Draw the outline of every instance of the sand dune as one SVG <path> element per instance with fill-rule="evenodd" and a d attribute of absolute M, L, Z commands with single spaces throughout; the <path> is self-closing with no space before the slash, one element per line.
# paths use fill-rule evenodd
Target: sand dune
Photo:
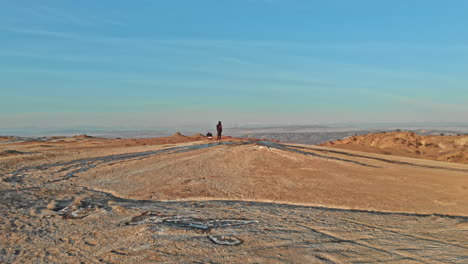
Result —
<path fill-rule="evenodd" d="M 340 140 L 328 142 L 320 145 L 329 147 L 361 151 L 381 154 L 402 156 L 442 161 L 468 164 L 468 135 L 448 136 L 439 135 L 435 136 L 424 136 L 418 135 L 412 132 L 388 132 L 386 133 L 380 133 L 355 136 Z"/>
<path fill-rule="evenodd" d="M 176 134 L 170 137 L 145 139 L 109 139 L 86 137 L 56 138 L 1 144 L 0 151 L 19 151 L 21 155 L 0 156 L 0 263 L 141 263 L 166 262 L 189 263 L 338 263 L 384 261 L 388 262 L 463 263 L 468 245 L 466 238 L 468 211 L 468 165 L 385 155 L 317 146 L 287 144 L 227 138 L 220 144 L 209 141 L 201 135 L 187 136 Z"/>

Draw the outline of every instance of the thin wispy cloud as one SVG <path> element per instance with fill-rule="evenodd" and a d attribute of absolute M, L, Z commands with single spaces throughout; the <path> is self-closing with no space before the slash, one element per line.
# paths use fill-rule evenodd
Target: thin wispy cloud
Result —
<path fill-rule="evenodd" d="M 7 27 L 2 27 L 0 30 L 21 34 L 34 36 L 58 38 L 82 41 L 85 42 L 96 42 L 112 44 L 120 43 L 124 44 L 131 43 L 146 43 L 150 45 L 164 45 L 173 47 L 206 48 L 228 48 L 232 49 L 241 48 L 260 49 L 285 51 L 298 50 L 308 51 L 312 50 L 343 51 L 343 52 L 350 51 L 367 51 L 365 52 L 376 51 L 386 52 L 393 51 L 400 51 L 404 50 L 408 51 L 429 52 L 446 52 L 450 53 L 457 52 L 465 53 L 468 57 L 468 45 L 460 44 L 445 45 L 439 44 L 426 44 L 395 42 L 391 43 L 385 42 L 359 42 L 335 43 L 331 42 L 327 43 L 305 43 L 294 41 L 285 41 L 271 40 L 267 41 L 257 40 L 216 39 L 212 38 L 180 38 L 140 37 L 136 36 L 130 37 L 121 36 L 81 34 L 79 33 L 55 31 L 35 28 Z M 228 60 L 234 57 L 221 57 Z"/>
<path fill-rule="evenodd" d="M 83 37 L 72 33 L 60 32 L 53 31 L 47 30 L 19 28 L 3 28 L 4 31 L 23 34 L 27 35 L 40 36 L 70 39 L 80 39 Z"/>
<path fill-rule="evenodd" d="M 92 63 L 111 62 L 115 61 L 115 57 L 111 56 L 97 55 L 91 56 L 81 55 L 63 54 L 45 55 L 37 52 L 27 51 L 29 52 L 19 51 L 0 51 L 0 57 L 15 57 L 41 60 L 52 61 L 76 62 L 88 62 Z M 142 60 L 145 57 L 141 57 Z"/>
<path fill-rule="evenodd" d="M 128 38 L 109 36 L 100 36 L 86 35 L 67 32 L 54 31 L 48 30 L 37 29 L 19 28 L 11 27 L 13 28 L 0 28 L 0 30 L 15 33 L 39 37 L 47 37 L 74 40 L 86 42 L 93 42 L 110 43 L 108 44 L 116 43 L 124 41 L 132 41 L 132 39 Z"/>
<path fill-rule="evenodd" d="M 127 25 L 122 20 L 118 20 L 102 16 L 101 17 L 88 13 L 85 15 L 77 15 L 72 12 L 59 8 L 50 7 L 50 6 L 41 5 L 37 7 L 31 8 L 25 8 L 19 9 L 23 12 L 31 15 L 40 21 L 53 22 L 63 24 L 71 24 L 79 26 L 85 26 L 90 27 L 104 24 L 115 26 L 122 26 Z"/>
<path fill-rule="evenodd" d="M 439 101 L 435 100 L 426 95 L 421 95 L 420 98 L 410 97 L 404 95 L 388 93 L 383 93 L 378 91 L 377 89 L 373 90 L 363 89 L 359 89 L 360 93 L 367 96 L 371 96 L 375 98 L 384 98 L 393 102 L 397 103 L 401 105 L 407 106 L 421 110 L 431 112 L 446 112 L 446 111 L 459 113 L 460 114 L 468 114 L 468 106 L 451 103 L 443 103 Z"/>
<path fill-rule="evenodd" d="M 468 113 L 468 106 L 465 105 L 447 104 L 442 103 L 433 101 L 429 99 L 420 99 L 420 100 L 413 98 L 397 95 L 385 94 L 386 97 L 406 105 L 412 106 L 426 110 L 439 111 L 450 111 L 457 112 Z"/>
<path fill-rule="evenodd" d="M 248 61 L 233 57 L 221 57 L 217 59 L 221 60 L 220 61 L 228 63 L 231 63 L 243 65 L 250 64 L 250 62 L 248 62 Z"/>
<path fill-rule="evenodd" d="M 415 79 L 422 78 L 436 79 L 453 83 L 462 84 L 467 84 L 468 80 L 433 72 L 423 72 L 419 70 L 405 69 L 396 69 L 349 63 L 338 60 L 320 59 L 288 54 L 287 51 L 294 50 L 299 46 L 304 48 L 302 45 L 294 42 L 269 42 L 247 41 L 198 39 L 194 38 L 190 39 L 172 39 L 168 38 L 164 39 L 152 38 L 135 38 L 108 36 L 97 36 L 55 31 L 17 28 L 3 28 L 5 31 L 39 37 L 47 37 L 94 43 L 100 43 L 106 45 L 112 45 L 144 48 L 157 50 L 164 49 L 190 54 L 198 49 L 209 50 L 213 48 L 236 50 L 260 48 L 260 53 L 262 45 L 267 45 L 270 47 L 279 47 L 283 48 L 287 46 L 292 48 L 286 49 L 284 54 L 277 54 L 277 56 L 289 57 L 296 61 L 300 61 L 305 59 L 306 64 L 327 65 L 343 71 L 367 73 L 372 75 L 379 74 L 386 76 Z M 218 57 L 219 60 L 228 64 L 241 64 L 259 68 L 263 67 L 274 71 L 275 65 L 253 61 L 229 56 Z M 106 57 L 101 55 L 95 57 L 89 56 L 68 56 L 64 55 L 61 60 L 90 61 L 105 61 L 113 58 L 110 56 Z M 293 72 L 283 69 L 278 69 L 270 74 L 277 76 L 288 74 L 290 79 L 294 78 L 298 81 L 305 78 L 296 75 L 302 74 L 298 72 L 291 74 Z M 218 72 L 220 69 L 203 65 L 199 70 Z M 318 47 L 313 45 L 305 47 L 308 51 Z M 35 54 L 31 54 L 31 58 L 39 58 L 42 56 Z M 27 56 L 27 53 L 18 52 L 17 56 Z M 327 48 L 332 49 L 337 48 L 331 45 Z M 16 51 L 10 51 L 12 56 Z M 330 81 L 321 81 L 321 83 L 326 83 Z M 319 48 L 325 48 L 321 44 Z M 54 59 L 53 55 L 48 59 Z M 139 58 L 144 61 L 145 57 Z"/>

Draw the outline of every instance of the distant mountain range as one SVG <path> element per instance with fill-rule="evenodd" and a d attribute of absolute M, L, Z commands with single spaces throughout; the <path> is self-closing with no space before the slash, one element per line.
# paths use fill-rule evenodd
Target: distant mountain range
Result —
<path fill-rule="evenodd" d="M 369 134 L 382 132 L 399 131 L 397 130 L 372 129 L 370 130 L 358 130 L 336 131 L 331 129 L 327 130 L 314 132 L 294 132 L 293 130 L 290 132 L 261 132 L 253 131 L 240 135 L 240 137 L 245 138 L 254 138 L 274 140 L 278 140 L 282 142 L 298 143 L 303 144 L 320 144 L 329 141 L 338 140 L 353 136 Z M 408 130 L 414 132 L 420 135 L 438 135 L 442 134 L 447 135 L 451 135 L 464 134 L 463 132 L 450 130 L 432 130 L 421 129 L 417 130 Z"/>
<path fill-rule="evenodd" d="M 276 140 L 287 142 L 307 144 L 319 144 L 328 141 L 337 140 L 356 135 L 360 135 L 373 133 L 395 131 L 399 129 L 403 131 L 413 131 L 421 135 L 433 135 L 442 133 L 452 135 L 468 133 L 468 125 L 460 124 L 391 124 L 359 125 L 343 124 L 341 125 L 302 125 L 280 126 L 248 127 L 225 127 L 223 134 L 229 136 L 247 138 L 254 138 Z M 208 132 L 214 133 L 215 126 L 207 128 L 159 128 L 149 129 L 95 128 L 44 129 L 34 128 L 0 129 L 0 136 L 40 137 L 61 136 L 71 136 L 79 134 L 85 134 L 97 137 L 114 138 L 145 138 L 164 137 L 172 135 L 176 132 L 180 132 L 184 135 L 191 135 L 200 133 L 204 135 Z"/>

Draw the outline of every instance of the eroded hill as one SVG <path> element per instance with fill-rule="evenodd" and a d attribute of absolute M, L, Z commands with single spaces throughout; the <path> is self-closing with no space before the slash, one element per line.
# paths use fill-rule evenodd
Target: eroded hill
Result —
<path fill-rule="evenodd" d="M 332 141 L 321 144 L 323 146 L 344 149 L 368 152 L 381 154 L 401 156 L 441 161 L 468 164 L 468 135 L 449 136 L 439 135 L 432 135 L 424 136 L 411 132 L 387 132 L 385 133 L 379 133 L 355 136 L 340 140 Z"/>

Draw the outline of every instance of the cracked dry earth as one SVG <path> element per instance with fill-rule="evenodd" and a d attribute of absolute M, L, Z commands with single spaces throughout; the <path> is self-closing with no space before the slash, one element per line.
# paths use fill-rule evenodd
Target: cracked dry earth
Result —
<path fill-rule="evenodd" d="M 0 158 L 0 263 L 468 263 L 468 231 L 467 188 L 468 166 L 332 149 L 321 147 L 235 140 L 221 144 L 194 142 L 165 145 L 121 142 L 116 140 L 86 139 L 67 142 L 26 142 L 0 145 L 1 149 L 14 149 L 25 154 Z"/>

